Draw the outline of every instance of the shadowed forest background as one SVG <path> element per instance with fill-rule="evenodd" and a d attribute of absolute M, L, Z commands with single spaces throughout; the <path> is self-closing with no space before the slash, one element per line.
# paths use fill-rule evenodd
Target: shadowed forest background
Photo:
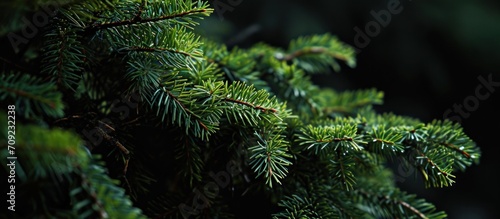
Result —
<path fill-rule="evenodd" d="M 329 32 L 345 42 L 358 48 L 357 67 L 353 68 L 342 66 L 342 71 L 313 76 L 314 82 L 322 86 L 331 86 L 339 90 L 347 90 L 373 87 L 385 93 L 384 104 L 378 107 L 379 112 L 389 112 L 416 117 L 425 122 L 454 116 L 459 119 L 465 131 L 478 145 L 483 153 L 479 166 L 473 165 L 463 173 L 457 173 L 456 183 L 452 187 L 439 189 L 425 189 L 414 173 L 400 181 L 403 190 L 415 193 L 433 203 L 441 210 L 445 210 L 451 219 L 492 218 L 499 218 L 500 214 L 496 211 L 499 195 L 498 182 L 494 180 L 498 164 L 498 102 L 500 98 L 500 86 L 493 87 L 488 98 L 474 102 L 477 87 L 482 85 L 479 77 L 500 83 L 500 2 L 491 0 L 468 1 L 464 0 L 414 1 L 377 0 L 373 1 L 350 0 L 321 0 L 315 1 L 293 0 L 276 0 L 272 1 L 256 0 L 243 0 L 235 1 L 217 0 L 210 1 L 216 10 L 212 16 L 202 22 L 201 30 L 207 35 L 215 37 L 231 46 L 246 47 L 261 41 L 274 45 L 286 47 L 291 39 L 303 35 Z M 372 14 L 388 9 L 390 2 L 398 4 L 398 14 L 392 14 L 385 27 L 379 24 L 380 30 L 374 29 L 368 43 L 361 48 L 360 39 L 356 39 L 356 27 L 364 32 L 367 24 L 376 20 Z M 454 110 L 454 106 L 468 104 L 474 106 L 473 111 L 464 109 L 466 117 L 454 112 L 446 115 L 447 111 Z"/>

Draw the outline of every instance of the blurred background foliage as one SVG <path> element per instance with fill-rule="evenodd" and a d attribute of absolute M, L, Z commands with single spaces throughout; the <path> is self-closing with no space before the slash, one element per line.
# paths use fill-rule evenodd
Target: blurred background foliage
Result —
<path fill-rule="evenodd" d="M 230 46 L 247 47 L 257 42 L 265 42 L 272 45 L 285 47 L 291 39 L 303 35 L 329 32 L 348 44 L 356 46 L 354 27 L 364 30 L 368 23 L 376 20 L 371 13 L 389 9 L 388 2 L 399 3 L 402 11 L 397 14 L 393 14 L 387 26 L 381 28 L 377 35 L 370 38 L 369 44 L 363 48 L 358 48 L 358 63 L 356 68 L 343 67 L 341 73 L 333 72 L 314 76 L 313 80 L 321 86 L 329 86 L 339 90 L 347 90 L 373 87 L 386 93 L 384 104 L 377 110 L 416 117 L 426 122 L 436 119 L 443 119 L 446 111 L 453 108 L 455 104 L 463 104 L 467 97 L 475 95 L 476 87 L 481 85 L 478 76 L 487 79 L 490 75 L 493 81 L 500 83 L 500 1 L 490 0 L 436 0 L 432 1 L 414 0 L 320 0 L 313 1 L 297 0 L 210 0 L 216 11 L 211 17 L 203 21 L 198 31 L 224 42 Z M 466 133 L 475 140 L 483 152 L 483 158 L 479 166 L 473 166 L 463 173 L 457 173 L 457 183 L 450 188 L 438 189 L 424 189 L 421 182 L 412 174 L 399 182 L 404 190 L 415 192 L 448 213 L 449 217 L 455 219 L 488 218 L 500 218 L 496 208 L 500 194 L 500 190 L 494 176 L 498 171 L 497 159 L 498 155 L 498 102 L 500 98 L 500 87 L 494 87 L 495 91 L 485 100 L 480 100 L 477 109 L 471 112 L 467 118 L 462 117 L 461 123 Z"/>

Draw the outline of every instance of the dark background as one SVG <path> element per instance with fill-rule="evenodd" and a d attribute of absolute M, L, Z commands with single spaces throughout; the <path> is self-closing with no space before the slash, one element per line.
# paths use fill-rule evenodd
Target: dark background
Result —
<path fill-rule="evenodd" d="M 376 110 L 415 117 L 425 122 L 444 118 L 445 112 L 457 105 L 471 104 L 476 95 L 476 87 L 481 86 L 480 77 L 500 83 L 500 1 L 436 0 L 432 1 L 406 0 L 327 0 L 308 1 L 302 0 L 216 0 L 211 2 L 216 11 L 211 17 L 202 22 L 202 30 L 208 35 L 217 36 L 230 46 L 246 47 L 260 41 L 276 46 L 286 47 L 290 40 L 301 35 L 331 33 L 343 41 L 358 48 L 357 60 L 358 66 L 353 69 L 343 66 L 342 72 L 318 75 L 313 78 L 320 86 L 330 86 L 340 90 L 347 90 L 374 87 L 385 93 L 385 102 Z M 488 98 L 478 101 L 471 110 L 465 110 L 468 115 L 458 117 L 466 133 L 475 141 L 482 151 L 482 157 L 479 165 L 473 165 L 464 172 L 456 172 L 456 182 L 452 187 L 435 189 L 425 189 L 423 183 L 417 178 L 410 176 L 400 183 L 402 189 L 426 199 L 448 213 L 450 219 L 485 219 L 500 218 L 500 214 L 496 209 L 499 203 L 500 194 L 497 181 L 499 154 L 498 146 L 499 122 L 497 113 L 500 96 L 500 85 L 492 89 Z M 390 9 L 389 2 L 399 3 L 400 13 L 391 15 L 391 20 L 372 37 L 366 47 L 362 48 L 355 38 L 355 26 L 364 31 L 367 24 L 376 20 L 370 12 L 378 12 Z"/>

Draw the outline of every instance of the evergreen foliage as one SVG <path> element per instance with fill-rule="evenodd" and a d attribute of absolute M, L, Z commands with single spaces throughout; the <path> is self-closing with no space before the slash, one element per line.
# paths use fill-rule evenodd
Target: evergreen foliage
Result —
<path fill-rule="evenodd" d="M 458 124 L 448 121 L 423 122 L 418 119 L 389 113 L 377 113 L 373 106 L 383 104 L 383 92 L 375 89 L 344 91 L 316 86 L 310 76 L 332 70 L 338 72 L 344 67 L 356 67 L 355 49 L 339 40 L 332 34 L 322 34 L 300 37 L 292 41 L 287 48 L 278 48 L 263 42 L 248 48 L 229 47 L 195 33 L 199 21 L 213 12 L 208 2 L 191 0 L 127 0 L 37 1 L 27 4 L 23 1 L 12 0 L 4 3 L 2 22 L 2 48 L 14 51 L 13 55 L 1 57 L 0 90 L 0 116 L 2 160 L 9 156 L 7 149 L 7 110 L 9 105 L 15 105 L 16 131 L 16 211 L 8 213 L 8 218 L 243 218 L 234 209 L 235 201 L 257 192 L 267 199 L 259 201 L 273 206 L 268 218 L 446 218 L 446 213 L 413 194 L 409 194 L 397 188 L 391 164 L 403 165 L 412 169 L 423 178 L 426 187 L 450 187 L 455 181 L 454 173 L 479 162 L 481 151 Z M 38 27 L 39 35 L 29 37 L 19 18 L 45 12 L 47 23 Z M 2 175 L 7 175 L 10 169 L 2 169 Z"/>

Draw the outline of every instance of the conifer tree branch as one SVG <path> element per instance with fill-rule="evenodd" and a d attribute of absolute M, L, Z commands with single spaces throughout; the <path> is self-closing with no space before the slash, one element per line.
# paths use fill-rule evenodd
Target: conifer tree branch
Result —
<path fill-rule="evenodd" d="M 15 103 L 17 107 L 24 110 L 19 113 L 26 117 L 31 117 L 39 113 L 53 117 L 59 117 L 63 115 L 64 106 L 62 100 L 62 94 L 58 91 L 54 83 L 47 83 L 43 82 L 39 79 L 26 74 L 16 74 L 12 73 L 10 74 L 4 74 L 0 75 L 0 100 L 7 100 L 9 97 Z"/>
<path fill-rule="evenodd" d="M 112 22 L 100 23 L 95 23 L 82 29 L 87 32 L 94 32 L 100 30 L 106 29 L 123 26 L 128 26 L 136 24 L 142 24 L 146 23 L 155 22 L 183 17 L 188 15 L 197 14 L 201 14 L 211 12 L 211 9 L 198 9 L 186 11 L 181 13 L 165 15 L 160 16 L 152 18 L 142 18 L 141 15 L 143 10 L 141 8 L 140 13 L 135 14 L 134 18 L 128 20 L 124 20 Z"/>
<path fill-rule="evenodd" d="M 323 89 L 319 91 L 321 95 L 317 95 L 315 98 L 318 103 L 322 106 L 322 110 L 325 115 L 329 115 L 333 113 L 340 113 L 345 115 L 356 114 L 358 109 L 372 105 L 378 105 L 383 103 L 383 92 L 378 91 L 375 89 L 371 89 L 352 91 L 337 92 L 333 90 L 329 89 Z"/>
<path fill-rule="evenodd" d="M 328 154 L 338 150 L 340 148 L 341 152 L 361 150 L 361 146 L 358 145 L 357 140 L 359 137 L 356 136 L 356 127 L 351 125 L 339 126 L 341 125 L 334 126 L 330 126 L 318 127 L 311 125 L 309 125 L 301 129 L 301 132 L 297 134 L 298 139 L 298 143 L 303 146 L 308 150 L 313 149 L 315 154 Z"/>
<path fill-rule="evenodd" d="M 182 108 L 182 111 L 186 112 L 189 116 L 193 116 L 196 120 L 196 121 L 201 127 L 207 131 L 209 131 L 208 127 L 201 121 L 200 120 L 201 117 L 197 115 L 183 104 L 176 95 L 174 95 L 171 91 L 165 90 L 164 91 L 168 96 L 169 97 L 174 100 L 175 103 Z M 160 101 L 161 103 L 161 99 L 160 97 Z"/>
<path fill-rule="evenodd" d="M 285 56 L 277 56 L 276 58 L 281 61 L 291 61 L 296 58 L 307 55 L 312 54 L 325 54 L 337 59 L 344 60 L 342 61 L 347 61 L 349 58 L 342 54 L 340 54 L 334 53 L 329 51 L 328 48 L 323 47 L 311 46 L 313 47 L 308 47 L 302 48 L 299 50 L 297 50 L 290 54 L 286 54 Z"/>
<path fill-rule="evenodd" d="M 96 127 L 97 130 L 100 135 L 104 137 L 105 141 L 106 140 L 115 146 L 124 154 L 125 160 L 123 171 L 123 175 L 126 179 L 126 174 L 127 172 L 130 159 L 130 151 L 121 143 L 117 140 L 111 136 L 105 131 L 100 127 Z M 107 128 L 108 127 L 110 126 L 106 124 Z M 98 121 L 101 122 L 102 124 L 102 121 Z"/>
<path fill-rule="evenodd" d="M 188 136 L 181 136 L 177 139 L 179 143 L 176 149 L 176 154 L 175 159 L 182 162 L 180 169 L 181 174 L 188 179 L 190 187 L 194 185 L 195 180 L 199 182 L 202 180 L 202 170 L 205 164 L 202 160 L 201 155 L 202 157 L 202 151 L 200 145 L 199 147 L 200 142 Z"/>
<path fill-rule="evenodd" d="M 92 24 L 85 24 L 83 28 L 86 33 L 91 33 L 103 30 L 123 27 L 147 25 L 156 25 L 162 23 L 164 28 L 166 28 L 174 23 L 189 27 L 197 23 L 192 20 L 192 18 L 200 18 L 207 16 L 213 12 L 213 9 L 208 7 L 207 2 L 201 1 L 192 2 L 191 0 L 181 3 L 169 0 L 164 2 L 143 0 L 140 4 L 132 3 L 124 3 L 125 10 L 118 7 L 110 13 L 104 16 L 100 19 L 95 20 Z M 131 11 L 131 14 L 124 14 L 121 10 Z"/>
<path fill-rule="evenodd" d="M 279 55 L 275 57 L 281 60 L 292 61 L 303 68 L 307 72 L 311 73 L 324 72 L 328 70 L 327 67 L 332 67 L 335 71 L 339 71 L 340 67 L 336 60 L 337 59 L 344 61 L 349 67 L 354 67 L 356 62 L 354 56 L 354 49 L 351 47 L 337 40 L 336 37 L 329 34 L 322 34 L 324 35 L 319 35 L 300 37 L 290 42 L 287 55 Z"/>
<path fill-rule="evenodd" d="M 430 158 L 423 153 L 421 152 L 417 152 L 419 153 L 419 157 L 420 159 L 424 159 L 430 166 L 430 169 L 436 169 L 437 171 L 437 175 L 442 175 L 445 177 L 446 181 L 442 182 L 444 181 L 439 182 L 439 184 L 442 188 L 443 185 L 446 186 L 450 184 L 454 182 L 454 181 L 449 178 L 454 178 L 455 176 L 444 170 Z M 419 168 L 424 176 L 425 180 L 428 181 L 429 181 L 429 177 L 427 173 L 426 169 L 429 170 L 429 168 L 425 168 L 425 170 L 421 165 Z M 448 183 L 449 180 L 449 184 Z"/>
<path fill-rule="evenodd" d="M 210 105 L 202 105 L 198 98 L 205 97 L 206 94 L 198 92 L 198 90 L 186 87 L 191 85 L 177 81 L 170 81 L 167 78 L 165 84 L 154 93 L 152 98 L 151 107 L 157 108 L 156 115 L 160 117 L 162 121 L 168 121 L 172 124 L 176 124 L 180 127 L 184 127 L 186 134 L 191 133 L 207 141 L 210 135 L 218 130 L 219 120 L 223 110 L 217 106 L 215 102 Z M 174 75 L 170 75 L 169 77 L 177 77 Z M 209 106 L 214 107 L 210 111 Z"/>
<path fill-rule="evenodd" d="M 87 176 L 83 173 L 80 173 L 79 175 L 81 183 L 79 186 L 80 186 L 87 189 L 87 193 L 91 201 L 89 204 L 91 205 L 92 210 L 97 212 L 97 214 L 93 214 L 93 215 L 97 215 L 98 218 L 108 218 L 109 216 L 100 200 L 99 201 L 98 195 L 97 195 L 95 190 L 93 190 L 94 184 L 93 186 Z M 82 210 L 81 208 L 85 206 L 80 205 L 76 205 L 75 207 L 75 211 L 78 212 Z M 78 172 L 83 172 L 80 166 L 80 171 Z M 72 200 L 76 202 L 78 200 Z"/>
<path fill-rule="evenodd" d="M 440 143 L 439 144 L 451 149 L 458 152 L 468 159 L 471 158 L 471 155 L 464 150 L 460 149 L 459 146 L 455 145 L 451 143 L 442 142 Z"/>
<path fill-rule="evenodd" d="M 55 23 L 44 37 L 46 38 L 44 47 L 41 49 L 44 52 L 42 60 L 42 73 L 52 76 L 52 80 L 56 82 L 57 85 L 69 88 L 73 90 L 81 78 L 82 67 L 85 56 L 83 53 L 83 48 L 79 40 L 79 35 L 77 34 L 78 28 L 67 28 L 63 26 L 67 24 L 67 21 L 61 19 Z"/>
<path fill-rule="evenodd" d="M 81 212 L 81 215 L 87 215 L 92 217 L 107 218 L 146 218 L 140 209 L 133 207 L 131 202 L 125 194 L 124 190 L 116 185 L 116 181 L 112 180 L 105 174 L 103 174 L 104 169 L 96 164 L 91 164 L 89 168 L 82 168 L 80 175 L 82 181 L 80 187 L 73 188 L 71 192 L 74 203 L 75 201 L 74 207 L 77 212 Z M 86 197 L 86 196 L 90 198 L 90 203 Z M 97 211 L 97 215 L 93 212 Z"/>
<path fill-rule="evenodd" d="M 258 138 L 257 145 L 250 147 L 249 150 L 253 152 L 250 158 L 250 164 L 257 174 L 257 176 L 264 175 L 266 179 L 266 184 L 273 188 L 273 181 L 281 185 L 281 180 L 285 177 L 289 170 L 286 167 L 292 164 L 287 158 L 291 158 L 291 155 L 285 152 L 287 151 L 286 146 L 287 142 L 283 139 L 281 135 L 277 134 L 272 134 L 268 140 L 264 139 L 259 133 L 255 133 L 255 136 Z"/>
<path fill-rule="evenodd" d="M 393 195 L 383 195 L 375 193 L 365 190 L 358 190 L 359 194 L 361 194 L 367 198 L 376 200 L 380 203 L 383 203 L 381 207 L 394 208 L 399 208 L 398 213 L 392 213 L 391 217 L 392 216 L 399 215 L 403 217 L 411 217 L 412 214 L 422 219 L 442 218 L 445 216 L 444 212 L 435 212 L 437 213 L 432 212 L 435 208 L 431 207 L 418 206 L 424 200 L 413 200 L 414 203 L 410 203 L 407 201 L 399 198 Z M 409 196 L 405 196 L 411 200 L 414 197 Z M 395 212 L 388 209 L 387 214 L 391 214 L 389 212 Z M 424 212 L 420 209 L 425 209 L 429 212 Z M 396 206 L 389 206 L 393 204 Z M 402 194 L 404 198 L 404 194 Z M 395 193 L 398 194 L 398 192 Z"/>
<path fill-rule="evenodd" d="M 277 110 L 272 108 L 267 108 L 262 106 L 251 104 L 253 103 L 246 102 L 241 100 L 237 100 L 232 98 L 225 97 L 227 98 L 222 99 L 225 101 L 242 105 L 250 107 L 254 109 L 262 111 L 264 113 L 270 112 L 275 113 L 279 110 Z"/>
<path fill-rule="evenodd" d="M 340 177 L 339 183 L 340 187 L 346 190 L 347 191 L 351 191 L 354 187 L 355 182 L 356 184 L 355 176 L 351 170 L 353 169 L 353 162 L 352 157 L 348 156 L 347 157 L 345 153 L 343 153 L 339 150 L 337 150 L 337 154 L 336 159 L 331 159 L 330 162 L 332 164 L 333 174 L 333 178 L 339 179 Z"/>
<path fill-rule="evenodd" d="M 130 47 L 121 49 L 123 51 L 127 51 L 146 52 L 160 52 L 158 53 L 167 52 L 180 54 L 187 57 L 193 58 L 195 57 L 191 54 L 187 52 L 176 50 L 175 49 L 152 47 Z"/>

